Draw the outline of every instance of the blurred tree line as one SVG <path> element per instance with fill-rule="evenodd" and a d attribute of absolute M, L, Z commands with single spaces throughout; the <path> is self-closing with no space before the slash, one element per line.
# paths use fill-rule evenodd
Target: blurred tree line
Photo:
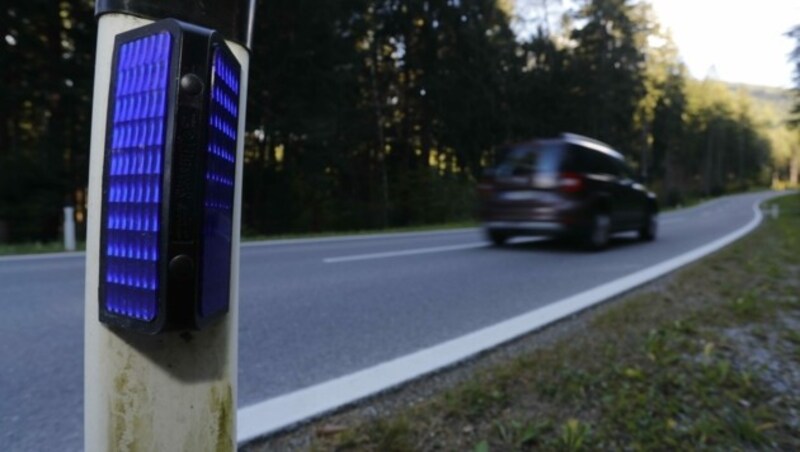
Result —
<path fill-rule="evenodd" d="M 60 227 L 63 206 L 70 204 L 83 205 L 87 183 L 93 65 L 96 30 L 92 3 L 84 1 L 19 0 L 4 4 L 0 9 L 0 67 L 2 71 L 0 89 L 0 241 L 41 240 L 55 239 Z M 83 220 L 85 212 L 81 211 L 79 220 Z"/>
<path fill-rule="evenodd" d="M 458 221 L 472 217 L 473 187 L 485 167 L 495 164 L 501 145 L 569 131 L 602 139 L 622 151 L 671 205 L 690 197 L 718 194 L 769 183 L 771 177 L 789 179 L 792 158 L 797 156 L 798 136 L 787 129 L 783 115 L 754 101 L 745 90 L 734 90 L 719 82 L 690 80 L 674 45 L 658 24 L 649 5 L 628 0 L 583 0 L 575 10 L 563 11 L 555 0 L 526 0 L 515 8 L 514 0 L 338 0 L 259 0 L 251 63 L 245 160 L 243 225 L 247 234 L 364 229 Z M 24 240 L 56 238 L 62 205 L 75 203 L 79 222 L 84 219 L 95 29 L 92 1 L 15 0 L 0 10 L 3 80 L 0 90 L 0 239 Z M 522 22 L 515 13 L 522 6 L 539 13 Z"/>
<path fill-rule="evenodd" d="M 787 33 L 787 36 L 795 40 L 795 47 L 790 55 L 790 60 L 794 65 L 793 79 L 795 84 L 793 91 L 795 104 L 792 109 L 788 123 L 791 129 L 791 132 L 783 130 L 783 134 L 787 140 L 791 138 L 791 134 L 796 139 L 800 134 L 800 23 Z M 800 150 L 795 142 L 788 151 L 784 148 L 783 150 L 778 152 L 781 159 L 788 163 L 789 169 L 789 181 L 791 185 L 796 186 L 800 177 Z"/>

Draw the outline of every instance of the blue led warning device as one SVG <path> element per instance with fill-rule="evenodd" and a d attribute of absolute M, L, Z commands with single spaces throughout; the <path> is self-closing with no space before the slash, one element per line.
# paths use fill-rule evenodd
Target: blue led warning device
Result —
<path fill-rule="evenodd" d="M 99 301 L 100 320 L 112 326 L 152 334 L 170 330 L 201 329 L 223 316 L 229 309 L 236 156 L 238 133 L 241 71 L 238 62 L 217 32 L 168 19 L 118 35 L 115 41 L 109 101 L 103 184 Z"/>

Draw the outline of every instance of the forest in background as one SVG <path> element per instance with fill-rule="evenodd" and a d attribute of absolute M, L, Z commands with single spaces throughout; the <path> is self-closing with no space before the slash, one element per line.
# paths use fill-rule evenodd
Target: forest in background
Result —
<path fill-rule="evenodd" d="M 789 92 L 767 88 L 729 85 L 713 79 L 692 80 L 676 48 L 647 3 L 624 0 L 583 0 L 578 7 L 553 17 L 554 0 L 526 0 L 541 16 L 526 21 L 524 38 L 511 0 L 428 0 L 413 2 L 394 0 L 258 0 L 251 61 L 245 148 L 243 228 L 246 235 L 353 230 L 432 224 L 469 219 L 474 211 L 474 186 L 484 169 L 494 164 L 503 145 L 572 131 L 605 141 L 621 151 L 668 205 L 754 187 L 797 182 L 800 132 L 791 126 L 793 100 Z M 96 23 L 91 0 L 15 0 L 0 9 L 0 66 L 6 68 L 0 88 L 0 241 L 56 240 L 63 205 L 75 205 L 78 224 L 84 225 Z"/>

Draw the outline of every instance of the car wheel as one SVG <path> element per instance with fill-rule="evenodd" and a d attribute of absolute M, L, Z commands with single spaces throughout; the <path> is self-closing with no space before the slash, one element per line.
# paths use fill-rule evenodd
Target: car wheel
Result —
<path fill-rule="evenodd" d="M 605 248 L 608 244 L 610 240 L 611 226 L 611 221 L 610 216 L 606 213 L 598 213 L 593 216 L 590 228 L 586 237 L 586 244 L 589 249 L 594 250 L 600 250 Z"/>
<path fill-rule="evenodd" d="M 658 225 L 657 216 L 653 211 L 647 211 L 644 221 L 641 227 L 638 232 L 639 239 L 643 241 L 653 241 L 656 237 L 658 229 Z"/>
<path fill-rule="evenodd" d="M 501 233 L 503 232 L 489 230 L 487 233 L 487 238 L 491 241 L 494 246 L 503 246 L 507 242 L 509 237 L 506 233 Z"/>

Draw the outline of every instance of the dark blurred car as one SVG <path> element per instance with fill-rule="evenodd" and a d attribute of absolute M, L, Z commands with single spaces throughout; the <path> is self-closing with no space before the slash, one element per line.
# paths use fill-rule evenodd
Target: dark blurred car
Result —
<path fill-rule="evenodd" d="M 479 201 L 479 215 L 489 239 L 496 245 L 503 245 L 510 237 L 526 235 L 561 236 L 579 240 L 591 248 L 600 250 L 608 244 L 611 234 L 624 231 L 637 231 L 641 240 L 652 240 L 656 237 L 658 208 L 657 198 L 638 181 L 620 154 L 604 143 L 574 134 L 563 134 L 560 138 L 537 140 L 512 147 L 499 165 L 486 173 L 478 187 Z"/>

